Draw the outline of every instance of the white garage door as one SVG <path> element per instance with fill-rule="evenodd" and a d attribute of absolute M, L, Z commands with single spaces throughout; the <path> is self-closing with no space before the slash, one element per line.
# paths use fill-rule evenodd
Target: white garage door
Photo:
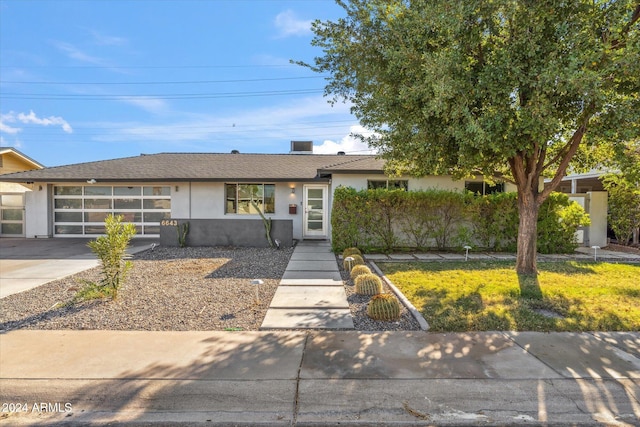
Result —
<path fill-rule="evenodd" d="M 96 236 L 104 233 L 104 220 L 109 214 L 122 215 L 124 222 L 133 223 L 139 235 L 158 236 L 161 220 L 170 218 L 171 210 L 171 188 L 167 186 L 113 186 L 93 185 L 89 186 L 54 186 L 54 236 Z"/>

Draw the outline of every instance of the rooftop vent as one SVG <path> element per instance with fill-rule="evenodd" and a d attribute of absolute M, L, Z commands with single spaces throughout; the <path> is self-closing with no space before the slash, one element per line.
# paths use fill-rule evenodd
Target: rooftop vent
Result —
<path fill-rule="evenodd" d="M 236 149 L 232 150 L 231 149 L 231 154 L 240 154 L 240 151 Z"/>
<path fill-rule="evenodd" d="M 338 150 L 337 155 L 346 155 L 345 151 L 339 151 Z"/>
<path fill-rule="evenodd" d="M 291 141 L 291 149 L 290 154 L 313 154 L 313 141 Z"/>

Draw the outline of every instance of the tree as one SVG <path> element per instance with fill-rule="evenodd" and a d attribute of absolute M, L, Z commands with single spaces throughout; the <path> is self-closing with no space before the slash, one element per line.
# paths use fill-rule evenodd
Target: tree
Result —
<path fill-rule="evenodd" d="M 325 54 L 306 66 L 317 72 L 328 74 L 325 92 L 333 101 L 347 100 L 363 125 L 376 133 L 362 139 L 378 149 L 391 171 L 421 176 L 428 174 L 452 174 L 456 179 L 475 174 L 516 184 L 519 215 L 516 270 L 520 273 L 536 273 L 536 224 L 540 206 L 558 186 L 570 165 L 574 171 L 591 167 L 606 152 L 622 152 L 626 144 L 640 135 L 640 6 L 631 1 L 467 0 L 456 2 L 445 0 L 336 0 L 345 10 L 347 16 L 336 21 L 315 21 L 313 45 L 321 48 Z M 544 176 L 552 179 L 543 189 L 540 183 Z"/>

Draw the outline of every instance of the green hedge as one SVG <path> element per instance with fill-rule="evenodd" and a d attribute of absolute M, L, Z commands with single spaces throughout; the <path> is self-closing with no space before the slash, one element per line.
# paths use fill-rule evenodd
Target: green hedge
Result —
<path fill-rule="evenodd" d="M 366 251 L 376 251 L 387 252 L 406 249 L 428 250 L 432 249 L 445 250 L 459 248 L 467 244 L 492 251 L 515 251 L 518 222 L 516 193 L 498 193 L 486 196 L 476 196 L 468 192 L 459 192 L 433 189 L 421 191 L 356 190 L 350 187 L 338 187 L 334 194 L 332 216 L 332 243 L 334 251 L 339 252 L 349 247 L 358 247 Z M 579 226 L 588 225 L 588 216 L 578 204 L 571 202 L 565 194 L 553 193 L 541 207 L 538 225 L 538 250 L 542 253 L 569 253 L 576 249 L 575 232 Z"/>

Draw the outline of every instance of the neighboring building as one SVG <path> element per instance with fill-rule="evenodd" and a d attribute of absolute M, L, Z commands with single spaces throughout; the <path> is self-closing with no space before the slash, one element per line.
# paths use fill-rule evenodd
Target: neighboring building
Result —
<path fill-rule="evenodd" d="M 111 213 L 123 215 L 125 220 L 136 225 L 138 236 L 160 237 L 163 244 L 174 244 L 177 238 L 176 224 L 190 222 L 189 245 L 267 245 L 263 222 L 255 206 L 273 221 L 272 236 L 287 246 L 294 240 L 330 238 L 330 215 L 333 191 L 337 186 L 350 186 L 358 189 L 388 187 L 415 190 L 433 188 L 463 190 L 466 186 L 475 191 L 486 190 L 481 178 L 470 181 L 453 181 L 449 176 L 433 176 L 422 178 L 389 178 L 383 173 L 384 161 L 370 155 L 312 155 L 312 141 L 295 141 L 289 154 L 193 153 L 163 153 L 47 168 L 0 177 L 0 181 L 26 184 L 34 189 L 26 200 L 25 237 L 94 237 L 104 232 L 103 223 L 106 216 Z"/>
<path fill-rule="evenodd" d="M 10 182 L 0 182 L 0 237 L 23 237 L 25 234 L 25 198 L 27 193 L 33 191 L 33 185 Z M 0 147 L 0 175 L 26 171 L 42 169 L 43 165 L 27 156 L 14 148 L 8 147 Z"/>
<path fill-rule="evenodd" d="M 570 199 L 580 204 L 590 216 L 591 224 L 590 226 L 579 229 L 577 236 L 579 244 L 590 247 L 594 246 L 603 247 L 608 246 L 608 222 L 607 218 L 608 206 L 608 194 L 605 190 L 602 181 L 602 177 L 609 172 L 601 170 L 592 170 L 588 172 L 576 174 L 569 174 L 562 179 L 557 191 L 568 194 Z M 546 182 L 550 182 L 550 178 Z"/>

